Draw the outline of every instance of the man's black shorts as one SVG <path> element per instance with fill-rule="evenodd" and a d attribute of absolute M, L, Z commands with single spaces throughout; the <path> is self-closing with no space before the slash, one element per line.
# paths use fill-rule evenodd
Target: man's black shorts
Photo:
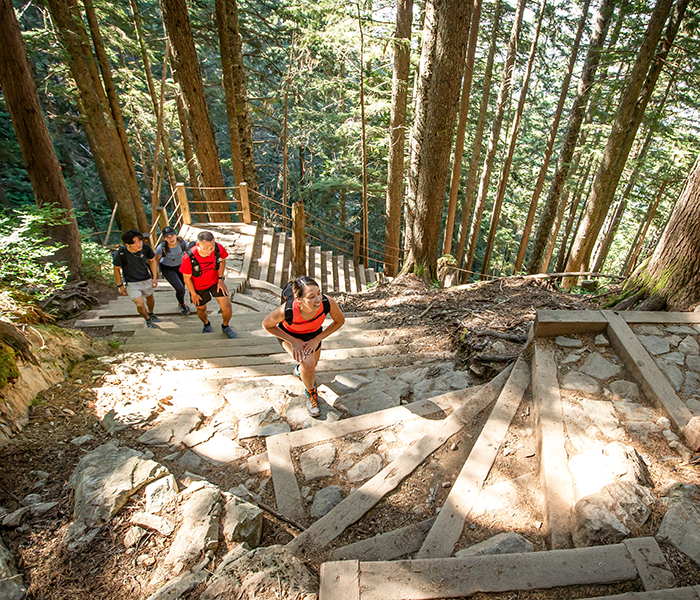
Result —
<path fill-rule="evenodd" d="M 210 301 L 212 297 L 224 297 L 228 295 L 218 289 L 218 283 L 213 286 L 207 289 L 203 290 L 195 290 L 200 297 L 200 301 L 201 302 L 197 303 L 191 298 L 192 301 L 195 306 L 204 306 Z"/>

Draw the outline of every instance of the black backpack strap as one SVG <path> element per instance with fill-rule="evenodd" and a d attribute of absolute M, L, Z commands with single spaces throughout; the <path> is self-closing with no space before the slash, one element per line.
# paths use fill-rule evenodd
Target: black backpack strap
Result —
<path fill-rule="evenodd" d="M 184 240 L 180 240 L 179 243 L 180 247 L 182 252 L 187 252 L 188 248 L 188 244 Z"/>
<path fill-rule="evenodd" d="M 190 259 L 192 270 L 192 276 L 197 277 L 201 276 L 201 270 L 200 265 L 193 252 L 193 248 L 188 248 L 185 252 Z"/>
<path fill-rule="evenodd" d="M 285 314 L 284 321 L 291 325 L 293 322 L 293 309 L 294 297 L 290 295 L 287 299 L 285 303 Z"/>
<path fill-rule="evenodd" d="M 323 311 L 325 315 L 329 314 L 331 309 L 330 302 L 326 295 L 322 293 L 322 299 Z"/>

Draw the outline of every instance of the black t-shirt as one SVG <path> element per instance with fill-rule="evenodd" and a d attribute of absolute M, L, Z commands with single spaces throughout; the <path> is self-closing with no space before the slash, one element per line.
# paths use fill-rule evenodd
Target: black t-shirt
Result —
<path fill-rule="evenodd" d="M 154 258 L 155 254 L 152 248 L 145 243 L 139 253 L 132 253 L 124 246 L 125 264 L 122 264 L 119 248 L 113 254 L 113 265 L 122 268 L 123 277 L 126 282 L 135 282 L 148 280 L 152 279 L 152 274 L 149 268 L 148 260 Z"/>

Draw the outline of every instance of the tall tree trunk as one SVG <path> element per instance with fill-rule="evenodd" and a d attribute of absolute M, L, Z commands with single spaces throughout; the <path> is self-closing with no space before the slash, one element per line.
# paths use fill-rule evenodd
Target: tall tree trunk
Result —
<path fill-rule="evenodd" d="M 410 43 L 413 7 L 413 0 L 398 0 L 396 28 L 394 39 L 394 60 L 392 82 L 392 98 L 389 135 L 390 139 L 387 173 L 386 217 L 384 273 L 392 278 L 398 274 L 402 206 L 404 186 L 404 157 L 408 84 L 410 61 Z"/>
<path fill-rule="evenodd" d="M 481 272 L 483 278 L 487 274 L 501 211 L 502 204 L 504 199 L 518 136 L 519 128 L 527 96 L 530 77 L 535 58 L 540 31 L 545 9 L 547 4 L 547 0 L 542 0 L 542 3 L 532 43 L 515 116 L 512 123 L 507 146 L 507 153 L 503 163 L 497 187 L 497 192 L 492 211 L 492 217 Z"/>
<path fill-rule="evenodd" d="M 512 26 L 507 56 L 504 64 L 502 80 L 497 102 L 496 111 L 494 116 L 488 150 L 483 167 L 471 231 L 469 248 L 465 264 L 467 271 L 471 270 L 479 236 L 482 217 L 486 204 L 491 174 L 493 168 L 498 146 L 504 113 L 509 100 L 518 41 L 525 5 L 525 0 L 518 0 L 517 12 Z"/>
<path fill-rule="evenodd" d="M 470 167 L 465 192 L 456 257 L 457 263 L 461 266 L 469 229 L 469 218 L 471 211 L 481 151 L 483 133 L 485 125 L 488 107 L 494 59 L 502 11 L 502 5 L 501 0 L 495 0 L 494 13 L 489 49 L 486 64 L 482 91 L 482 95 L 470 162 Z"/>
<path fill-rule="evenodd" d="M 662 185 L 653 202 L 649 206 L 645 218 L 641 224 L 634 242 L 631 247 L 626 263 L 625 269 L 623 275 L 627 277 L 634 267 L 640 252 L 649 228 L 654 218 L 655 214 L 668 182 L 665 180 Z"/>
<path fill-rule="evenodd" d="M 0 29 L 3 33 L 3 40 L 0 44 L 0 83 L 38 207 L 49 206 L 61 209 L 65 224 L 49 225 L 48 232 L 52 239 L 66 247 L 56 252 L 56 259 L 67 263 L 71 279 L 78 280 L 82 278 L 82 256 L 80 236 L 74 212 L 68 192 L 41 107 L 19 26 L 10 0 L 0 0 Z"/>
<path fill-rule="evenodd" d="M 625 287 L 631 288 L 638 287 L 653 299 L 661 299 L 669 310 L 685 310 L 700 302 L 700 158 L 693 167 L 683 190 L 660 240 L 652 256 L 637 269 Z M 663 194 L 661 189 L 659 197 Z"/>
<path fill-rule="evenodd" d="M 368 237 L 369 223 L 367 188 L 367 156 L 366 131 L 364 69 L 364 33 L 363 33 L 361 12 L 359 2 L 357 6 L 358 24 L 360 36 L 360 62 L 359 66 L 360 76 L 360 98 L 361 120 L 361 148 L 362 188 L 361 211 L 361 229 L 360 260 L 364 259 L 363 264 L 368 267 L 369 249 L 369 242 Z"/>
<path fill-rule="evenodd" d="M 585 0 L 579 21 L 575 38 L 572 48 L 566 73 L 560 90 L 560 94 L 551 125 L 540 170 L 537 178 L 516 259 L 514 269 L 515 275 L 519 272 L 522 266 L 537 207 L 548 169 L 556 136 L 563 111 L 581 40 L 586 21 L 591 0 Z"/>
<path fill-rule="evenodd" d="M 583 176 L 580 179 L 571 202 L 567 222 L 562 237 L 557 257 L 556 267 L 555 268 L 556 272 L 563 272 L 568 254 L 568 241 L 572 230 L 582 193 L 589 176 L 593 161 L 590 158 L 584 170 Z"/>
<path fill-rule="evenodd" d="M 203 199 L 201 194 L 199 188 L 196 170 L 196 159 L 193 152 L 189 130 L 189 125 L 184 102 L 182 95 L 179 90 L 176 93 L 176 103 L 179 122 L 183 145 L 183 151 L 185 158 L 192 195 L 194 201 L 196 206 L 202 206 Z"/>
<path fill-rule="evenodd" d="M 86 127 L 90 129 L 90 136 L 96 145 L 93 149 L 93 155 L 99 155 L 104 165 L 104 175 L 109 181 L 109 187 L 104 190 L 109 195 L 108 188 L 112 189 L 114 200 L 118 203 L 117 218 L 122 230 L 137 228 L 148 231 L 149 227 L 140 198 L 133 198 L 128 182 L 128 166 L 112 116 L 107 104 L 106 99 L 82 22 L 82 18 L 74 4 L 72 8 L 66 0 L 49 0 L 49 9 L 60 39 L 67 52 L 70 69 L 79 91 L 80 104 L 87 121 Z M 73 15 L 72 9 L 78 13 Z M 140 210 L 136 207 L 141 203 Z"/>
<path fill-rule="evenodd" d="M 472 16 L 469 31 L 469 38 L 464 76 L 460 104 L 460 109 L 456 137 L 450 186 L 448 208 L 444 237 L 442 255 L 449 255 L 452 251 L 452 242 L 459 184 L 464 147 L 466 124 L 468 115 L 476 47 L 478 39 L 478 33 L 481 10 L 481 0 L 474 0 L 472 11 Z"/>
<path fill-rule="evenodd" d="M 456 116 L 461 75 L 464 68 L 468 25 L 471 15 L 471 3 L 460 0 L 427 0 L 415 116 L 411 136 L 411 164 L 407 205 L 414 215 L 411 231 L 406 234 L 409 252 L 403 267 L 403 272 L 414 272 L 433 279 L 437 277 L 437 258 L 440 224 L 449 169 L 450 151 Z"/>
<path fill-rule="evenodd" d="M 562 200 L 555 220 L 553 231 L 544 254 L 543 263 L 545 270 L 547 270 L 551 260 L 558 234 L 568 202 L 569 192 L 569 188 L 566 188 L 562 196 Z"/>
<path fill-rule="evenodd" d="M 127 182 L 141 228 L 148 222 L 142 200 L 130 147 L 116 90 L 111 72 L 111 67 L 108 60 L 94 7 L 91 0 L 83 0 L 83 2 L 92 40 L 100 69 L 108 103 L 120 141 L 121 151 L 123 152 L 127 167 Z"/>
<path fill-rule="evenodd" d="M 573 157 L 591 89 L 595 80 L 595 74 L 600 61 L 600 55 L 609 27 L 614 7 L 615 0 L 603 0 L 601 4 L 579 82 L 577 95 L 573 102 L 565 135 L 561 147 L 555 173 L 551 182 L 547 199 L 540 220 L 528 265 L 528 273 L 532 274 L 542 272 L 542 260 L 557 212 L 562 192 L 567 179 L 571 162 Z"/>
<path fill-rule="evenodd" d="M 214 222 L 230 222 L 230 209 L 224 188 L 224 183 L 213 131 L 205 98 L 203 84 L 185 0 L 160 0 L 163 18 L 174 56 L 174 65 L 187 107 L 194 148 L 200 167 L 205 187 L 212 188 L 204 191 L 210 220 Z"/>
<path fill-rule="evenodd" d="M 226 101 L 226 108 L 232 160 L 232 168 L 236 185 L 238 185 L 244 181 L 239 132 L 235 90 L 232 65 L 232 53 L 227 20 L 226 0 L 215 0 L 216 19 L 219 36 L 223 79 Z M 239 197 L 237 210 L 241 212 L 242 208 Z"/>
<path fill-rule="evenodd" d="M 650 18 L 642 46 L 639 51 L 613 125 L 593 187 L 577 238 L 574 243 L 567 267 L 568 271 L 576 271 L 589 262 L 592 250 L 603 222 L 612 202 L 617 185 L 641 119 L 662 67 L 661 61 L 666 57 L 687 5 L 687 0 L 680 0 L 677 10 L 666 31 L 665 40 L 657 54 L 657 65 L 650 67 L 666 21 L 672 7 L 672 0 L 658 0 Z M 567 288 L 575 284 L 575 278 L 569 278 L 563 282 Z"/>
<path fill-rule="evenodd" d="M 227 20 L 229 31 L 229 40 L 231 47 L 231 65 L 235 90 L 236 107 L 239 129 L 239 138 L 243 171 L 243 179 L 246 183 L 249 190 L 257 192 L 258 184 L 255 163 L 254 150 L 245 75 L 245 70 L 243 62 L 242 39 L 240 30 L 236 0 L 226 0 Z"/>

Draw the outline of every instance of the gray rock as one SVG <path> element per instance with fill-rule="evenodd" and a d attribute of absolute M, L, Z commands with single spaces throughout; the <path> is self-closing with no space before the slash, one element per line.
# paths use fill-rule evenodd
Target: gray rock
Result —
<path fill-rule="evenodd" d="M 574 456 L 569 462 L 569 470 L 575 483 L 578 499 L 595 493 L 608 484 L 623 481 L 649 486 L 653 484 L 647 467 L 639 453 L 632 447 L 617 442 L 613 442 L 602 448 L 594 449 Z"/>
<path fill-rule="evenodd" d="M 152 399 L 137 401 L 126 401 L 117 403 L 109 412 L 105 414 L 101 422 L 102 426 L 112 435 L 119 431 L 133 426 L 142 424 L 148 421 L 156 415 L 159 406 L 156 400 Z"/>
<path fill-rule="evenodd" d="M 561 347 L 568 348 L 583 348 L 583 342 L 577 339 L 563 336 L 560 335 L 555 338 L 555 344 Z"/>
<path fill-rule="evenodd" d="M 290 401 L 285 413 L 285 419 L 290 426 L 295 429 L 304 429 L 338 421 L 342 416 L 340 412 L 324 401 L 323 393 L 319 393 L 319 403 L 320 415 L 316 417 L 310 416 L 306 407 L 306 400 L 303 394 L 293 397 Z"/>
<path fill-rule="evenodd" d="M 654 325 L 639 325 L 634 328 L 634 332 L 638 335 L 653 335 L 663 337 L 665 332 L 660 326 Z"/>
<path fill-rule="evenodd" d="M 287 391 L 280 386 L 273 385 L 270 381 L 263 379 L 245 380 L 232 382 L 222 389 L 222 393 L 238 419 L 266 412 L 271 406 L 280 407 L 286 403 Z"/>
<path fill-rule="evenodd" d="M 614 402 L 615 408 L 621 418 L 627 421 L 640 421 L 653 422 L 655 418 L 653 410 L 645 407 L 637 403 L 631 402 Z"/>
<path fill-rule="evenodd" d="M 27 514 L 30 510 L 30 508 L 25 506 L 18 509 L 8 514 L 3 518 L 2 522 L 2 526 L 9 528 L 19 527 Z"/>
<path fill-rule="evenodd" d="M 607 434 L 615 429 L 619 426 L 619 421 L 615 413 L 613 403 L 609 401 L 601 401 L 585 399 L 581 401 L 581 406 L 588 417 L 602 432 Z"/>
<path fill-rule="evenodd" d="M 582 392 L 590 394 L 598 394 L 601 389 L 599 383 L 594 379 L 585 374 L 578 371 L 571 371 L 563 378 L 562 387 L 564 389 Z"/>
<path fill-rule="evenodd" d="M 17 570 L 13 556 L 9 550 L 0 539 L 0 597 L 4 600 L 21 600 L 25 597 L 27 590 L 23 583 L 22 577 Z"/>
<path fill-rule="evenodd" d="M 673 486 L 668 490 L 664 499 L 668 507 L 655 538 L 661 542 L 669 543 L 692 559 L 696 564 L 700 565 L 700 497 L 697 486 L 691 485 L 684 485 L 679 483 Z"/>
<path fill-rule="evenodd" d="M 618 542 L 633 534 L 643 526 L 651 513 L 649 508 L 656 500 L 654 494 L 648 489 L 638 484 L 624 481 L 606 485 L 599 492 L 580 499 L 574 506 L 572 538 L 576 547 L 584 547 L 600 544 L 610 544 Z"/>
<path fill-rule="evenodd" d="M 628 421 L 626 425 L 628 432 L 644 439 L 646 439 L 651 435 L 661 434 L 662 432 L 661 427 L 650 421 Z"/>
<path fill-rule="evenodd" d="M 687 326 L 669 326 L 664 328 L 666 332 L 679 335 L 697 335 L 698 332 L 691 327 Z"/>
<path fill-rule="evenodd" d="M 146 600 L 179 600 L 187 595 L 190 591 L 194 590 L 204 582 L 209 579 L 210 573 L 205 569 L 200 569 L 193 572 L 185 572 L 169 581 L 150 596 Z"/>
<path fill-rule="evenodd" d="M 582 354 L 575 352 L 570 352 L 560 363 L 561 365 L 565 365 L 575 363 L 581 360 L 582 356 Z"/>
<path fill-rule="evenodd" d="M 169 475 L 159 479 L 145 487 L 146 506 L 146 512 L 153 514 L 158 514 L 166 508 L 174 504 L 177 497 L 178 488 L 177 483 L 173 475 Z"/>
<path fill-rule="evenodd" d="M 599 354 L 597 353 L 591 353 L 586 359 L 580 371 L 599 380 L 606 380 L 619 374 L 621 367 L 612 363 Z"/>
<path fill-rule="evenodd" d="M 656 424 L 663 430 L 670 430 L 672 426 L 671 422 L 667 417 L 661 416 L 663 417 L 659 417 L 656 421 Z"/>
<path fill-rule="evenodd" d="M 597 346 L 602 347 L 606 347 L 610 345 L 609 341 L 605 335 L 601 333 L 595 336 L 594 343 Z"/>
<path fill-rule="evenodd" d="M 42 498 L 40 494 L 33 493 L 35 494 L 28 494 L 22 501 L 23 504 L 30 507 L 34 505 L 38 504 L 42 502 Z"/>
<path fill-rule="evenodd" d="M 314 447 L 301 454 L 299 460 L 302 471 L 306 481 L 310 481 L 324 477 L 332 476 L 333 472 L 330 467 L 336 457 L 336 448 L 331 444 L 323 444 Z"/>
<path fill-rule="evenodd" d="M 662 357 L 656 360 L 657 364 L 664 374 L 665 374 L 669 381 L 676 391 L 680 391 L 684 380 L 683 373 L 676 364 L 667 362 Z"/>
<path fill-rule="evenodd" d="M 222 521 L 222 525 L 224 537 L 227 541 L 235 543 L 247 543 L 250 548 L 256 548 L 260 545 L 263 523 L 263 511 L 258 507 L 232 494 L 224 494 L 224 507 Z"/>
<path fill-rule="evenodd" d="M 700 372 L 700 356 L 694 355 L 688 355 L 685 360 L 687 367 L 693 371 Z"/>
<path fill-rule="evenodd" d="M 38 517 L 48 512 L 57 506 L 58 502 L 53 501 L 51 502 L 43 502 L 35 504 L 30 507 L 30 511 L 33 517 Z"/>
<path fill-rule="evenodd" d="M 175 527 L 175 523 L 168 518 L 156 515 L 146 512 L 137 512 L 132 515 L 131 522 L 135 525 L 151 530 L 156 531 L 165 536 L 171 535 Z"/>
<path fill-rule="evenodd" d="M 310 501 L 313 496 L 313 492 L 310 486 L 302 486 L 301 489 L 301 493 L 303 498 Z"/>
<path fill-rule="evenodd" d="M 382 469 L 382 461 L 381 457 L 375 454 L 372 454 L 367 457 L 358 463 L 347 472 L 347 479 L 349 483 L 353 483 L 365 480 L 370 478 L 377 474 Z"/>
<path fill-rule="evenodd" d="M 689 462 L 693 457 L 693 453 L 684 445 L 678 441 L 669 441 L 669 447 L 676 451 L 685 462 Z"/>
<path fill-rule="evenodd" d="M 665 354 L 670 351 L 670 345 L 668 340 L 663 337 L 655 335 L 639 335 L 638 337 L 648 352 L 653 355 Z"/>
<path fill-rule="evenodd" d="M 89 441 L 93 440 L 95 438 L 91 434 L 87 434 L 82 436 L 74 438 L 69 442 L 74 445 L 79 447 L 88 442 Z"/>
<path fill-rule="evenodd" d="M 417 383 L 425 379 L 426 379 L 429 369 L 428 367 L 422 367 L 400 374 L 396 379 L 409 384 L 410 386 L 414 386 Z"/>
<path fill-rule="evenodd" d="M 196 428 L 201 423 L 202 417 L 201 413 L 194 407 L 183 407 L 166 414 L 153 428 L 148 430 L 138 438 L 138 441 L 144 444 L 151 445 L 165 444 L 170 443 L 174 445 L 180 444 L 183 438 Z"/>
<path fill-rule="evenodd" d="M 565 400 L 562 403 L 565 423 L 568 437 L 576 452 L 582 452 L 598 445 L 596 437 L 600 432 L 596 425 L 590 423 L 582 409 L 579 406 Z"/>
<path fill-rule="evenodd" d="M 691 398 L 686 401 L 686 406 L 690 409 L 694 416 L 700 416 L 700 401 L 696 398 Z"/>
<path fill-rule="evenodd" d="M 202 459 L 190 450 L 188 450 L 176 461 L 180 466 L 189 471 L 197 471 L 202 464 Z M 203 469 L 206 470 L 206 467 Z"/>
<path fill-rule="evenodd" d="M 441 377 L 446 385 L 446 389 L 457 390 L 466 389 L 470 386 L 468 377 L 465 371 L 456 370 Z"/>
<path fill-rule="evenodd" d="M 683 353 L 687 355 L 698 355 L 700 352 L 700 347 L 694 337 L 690 336 L 686 336 L 683 340 L 678 346 L 678 351 Z"/>
<path fill-rule="evenodd" d="M 234 441 L 219 433 L 217 433 L 207 441 L 197 445 L 192 449 L 195 453 L 209 462 L 218 466 L 225 465 L 245 457 L 249 454 L 249 451 Z"/>
<path fill-rule="evenodd" d="M 687 371 L 685 377 L 683 388 L 683 393 L 688 395 L 693 394 L 700 392 L 700 374 L 693 372 Z"/>
<path fill-rule="evenodd" d="M 218 545 L 221 504 L 221 494 L 219 489 L 209 484 L 206 484 L 192 493 L 182 508 L 182 523 L 165 559 L 163 564 L 176 567 L 201 556 L 205 551 L 218 549 Z"/>
<path fill-rule="evenodd" d="M 343 500 L 343 491 L 341 487 L 333 485 L 334 486 L 328 486 L 319 491 L 315 496 L 310 511 L 311 516 L 315 518 L 320 518 L 329 512 Z"/>
<path fill-rule="evenodd" d="M 69 480 L 68 485 L 75 490 L 74 520 L 63 540 L 70 550 L 76 550 L 93 539 L 100 527 L 119 511 L 131 495 L 150 482 L 168 474 L 167 469 L 154 461 L 143 459 L 141 453 L 125 447 L 118 447 L 112 444 L 104 444 L 84 456 L 79 462 Z"/>
<path fill-rule="evenodd" d="M 243 418 L 239 421 L 238 435 L 238 439 L 245 439 L 253 437 L 266 437 L 270 435 L 275 435 L 279 433 L 287 433 L 291 431 L 290 426 L 282 420 L 282 418 L 274 408 L 269 407 L 266 411 Z"/>
<path fill-rule="evenodd" d="M 613 397 L 617 400 L 636 400 L 639 396 L 639 389 L 636 383 L 631 382 L 624 380 L 618 380 L 610 383 L 609 387 Z"/>
<path fill-rule="evenodd" d="M 203 427 L 203 428 L 195 430 L 191 432 L 183 438 L 181 443 L 190 448 L 209 440 L 216 434 L 216 430 L 211 427 Z"/>
<path fill-rule="evenodd" d="M 380 439 L 379 435 L 375 433 L 368 433 L 361 442 L 350 443 L 347 447 L 347 452 L 350 454 L 357 454 L 357 455 L 365 453 L 368 450 Z"/>
<path fill-rule="evenodd" d="M 409 394 L 411 385 L 398 379 L 394 381 L 387 379 L 372 382 L 362 387 L 362 389 L 339 397 L 335 403 L 335 407 L 348 413 L 352 416 L 356 416 L 394 407 L 400 405 L 401 397 Z M 416 393 L 414 387 L 414 400 Z"/>
<path fill-rule="evenodd" d="M 454 553 L 456 557 L 495 555 L 532 552 L 534 548 L 532 543 L 522 536 L 514 532 L 498 534 L 486 540 Z"/>
<path fill-rule="evenodd" d="M 681 336 L 675 335 L 667 335 L 666 338 L 672 348 L 677 348 L 677 347 L 682 340 Z"/>
<path fill-rule="evenodd" d="M 334 384 L 338 384 L 343 387 L 347 391 L 355 391 L 367 384 L 372 380 L 355 373 L 348 373 L 346 374 L 339 374 L 334 377 L 333 382 Z"/>
<path fill-rule="evenodd" d="M 240 600 L 267 600 L 276 597 L 303 600 L 316 600 L 318 592 L 318 577 L 312 574 L 304 564 L 283 546 L 262 547 L 248 552 L 241 546 L 237 546 L 226 555 L 211 581 L 201 596 L 201 600 L 229 600 L 233 598 Z"/>
<path fill-rule="evenodd" d="M 681 366 L 684 366 L 686 358 L 684 354 L 680 352 L 669 352 L 659 359 L 671 363 Z"/>
<path fill-rule="evenodd" d="M 146 530 L 142 528 L 137 526 L 132 526 L 127 532 L 124 537 L 123 544 L 125 548 L 129 548 L 135 546 L 142 538 L 146 534 Z"/>

